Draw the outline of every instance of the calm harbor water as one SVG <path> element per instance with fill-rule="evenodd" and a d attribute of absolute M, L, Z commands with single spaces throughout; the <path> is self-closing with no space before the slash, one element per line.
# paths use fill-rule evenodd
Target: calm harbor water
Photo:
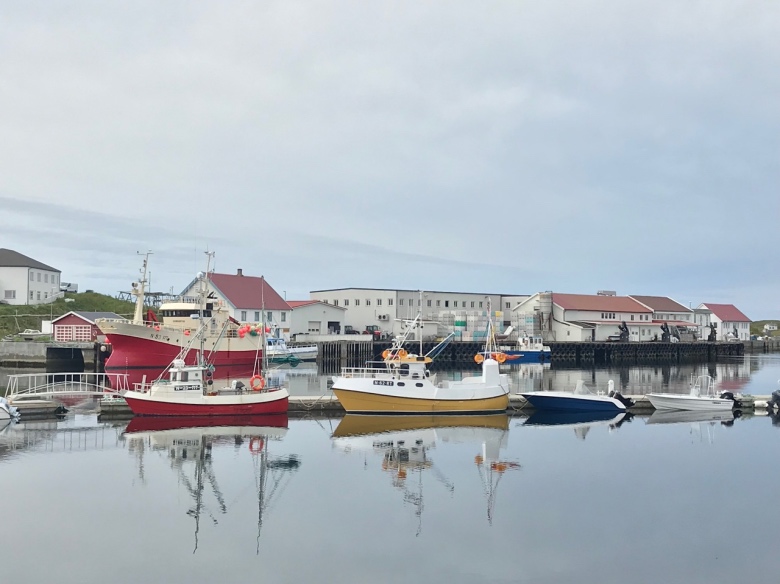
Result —
<path fill-rule="evenodd" d="M 77 409 L 60 421 L 29 421 L 0 429 L 0 476 L 5 534 L 0 550 L 4 582 L 97 582 L 455 582 L 603 583 L 634 582 L 776 582 L 780 473 L 776 461 L 780 424 L 767 415 L 709 419 L 658 415 L 587 422 L 500 416 L 473 418 L 276 417 L 220 420 L 221 427 L 197 421 L 144 419 L 100 421 L 94 413 Z M 559 389 L 582 377 L 595 387 L 611 379 L 632 387 L 684 391 L 691 373 L 707 372 L 707 366 L 616 370 L 515 370 L 513 391 L 523 384 Z M 710 367 L 720 385 L 760 396 L 772 392 L 780 375 L 780 355 L 759 355 Z M 290 375 L 293 394 L 318 396 L 326 378 L 315 375 Z"/>

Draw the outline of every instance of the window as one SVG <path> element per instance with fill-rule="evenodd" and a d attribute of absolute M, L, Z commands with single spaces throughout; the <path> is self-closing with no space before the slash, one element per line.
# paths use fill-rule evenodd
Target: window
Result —
<path fill-rule="evenodd" d="M 48 298 L 48 292 L 44 292 L 44 297 L 45 299 Z"/>
<path fill-rule="evenodd" d="M 393 300 L 394 299 L 390 298 L 388 300 L 388 306 L 393 306 Z"/>
<path fill-rule="evenodd" d="M 458 307 L 458 301 L 453 301 L 453 307 L 456 308 Z"/>
<path fill-rule="evenodd" d="M 5 290 L 5 299 L 15 299 L 16 295 L 15 290 Z M 32 291 L 31 293 L 31 300 L 32 298 Z"/>
<path fill-rule="evenodd" d="M 472 308 L 476 307 L 475 306 L 475 302 L 473 301 L 471 301 L 470 306 Z"/>
<path fill-rule="evenodd" d="M 247 311 L 241 311 L 241 321 L 244 322 L 247 320 Z"/>
<path fill-rule="evenodd" d="M 483 302 L 481 301 L 479 301 L 479 308 L 483 308 Z"/>
<path fill-rule="evenodd" d="M 48 284 L 49 276 L 48 274 L 44 274 L 44 282 Z"/>
<path fill-rule="evenodd" d="M 354 302 L 354 306 L 359 306 L 360 304 L 360 303 L 359 299 L 355 299 Z"/>
<path fill-rule="evenodd" d="M 281 315 L 281 322 L 286 322 L 286 312 L 282 312 Z"/>
<path fill-rule="evenodd" d="M 37 300 L 40 300 L 41 299 L 41 295 L 40 291 L 37 291 L 36 296 L 37 296 Z"/>
<path fill-rule="evenodd" d="M 507 302 L 505 304 L 505 309 L 510 309 L 510 304 L 511 303 Z"/>
<path fill-rule="evenodd" d="M 631 318 L 632 322 L 634 320 L 634 316 L 632 313 Z"/>
<path fill-rule="evenodd" d="M 432 302 L 431 300 L 427 300 L 427 306 L 430 307 L 432 306 Z"/>
<path fill-rule="evenodd" d="M 41 282 L 41 273 L 37 273 L 37 281 L 40 282 Z"/>
<path fill-rule="evenodd" d="M 336 299 L 334 299 L 333 304 L 334 306 L 338 306 L 339 304 L 338 305 L 338 300 Z"/>
<path fill-rule="evenodd" d="M 34 293 L 31 289 L 30 294 L 30 300 L 33 300 L 34 298 Z"/>
<path fill-rule="evenodd" d="M 376 305 L 378 306 L 382 306 L 382 299 L 376 299 Z"/>
<path fill-rule="evenodd" d="M 449 301 L 447 300 L 443 301 L 445 302 L 445 307 L 449 307 Z"/>
<path fill-rule="evenodd" d="M 255 311 L 254 316 L 255 323 L 260 321 L 260 311 Z"/>
<path fill-rule="evenodd" d="M 349 301 L 350 300 L 346 299 L 344 301 L 344 307 L 349 306 Z"/>
<path fill-rule="evenodd" d="M 267 316 L 266 321 L 268 322 L 272 322 L 273 320 L 273 316 L 271 311 L 269 311 L 268 313 L 267 311 Z"/>
<path fill-rule="evenodd" d="M 403 306 L 404 304 L 404 300 L 405 299 L 401 298 L 399 300 L 399 306 Z"/>
<path fill-rule="evenodd" d="M 58 284 L 58 276 L 56 275 L 54 275 L 52 276 L 53 280 L 52 280 L 54 284 Z"/>
<path fill-rule="evenodd" d="M 441 301 L 440 300 L 436 300 L 436 306 L 439 307 L 440 307 L 441 303 Z"/>
<path fill-rule="evenodd" d="M 371 303 L 370 299 L 365 299 L 365 306 L 370 306 L 371 304 Z"/>

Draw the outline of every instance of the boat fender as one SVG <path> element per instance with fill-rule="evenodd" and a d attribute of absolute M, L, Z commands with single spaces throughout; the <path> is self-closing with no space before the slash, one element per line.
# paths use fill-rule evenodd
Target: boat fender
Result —
<path fill-rule="evenodd" d="M 428 378 L 430 377 L 430 371 L 426 369 L 425 372 L 425 377 Z"/>
<path fill-rule="evenodd" d="M 207 381 L 207 385 L 211 386 L 213 384 L 213 380 L 212 379 L 208 379 Z"/>
<path fill-rule="evenodd" d="M 255 437 L 250 440 L 249 447 L 250 452 L 255 453 L 259 453 L 263 449 L 264 445 L 264 439 L 257 437 Z"/>
<path fill-rule="evenodd" d="M 250 380 L 250 386 L 254 391 L 258 391 L 262 390 L 265 386 L 265 381 L 263 377 L 259 375 L 254 375 Z"/>
<path fill-rule="evenodd" d="M 734 401 L 736 401 L 733 393 L 729 391 L 726 391 L 722 393 L 721 392 L 720 399 L 726 399 Z"/>

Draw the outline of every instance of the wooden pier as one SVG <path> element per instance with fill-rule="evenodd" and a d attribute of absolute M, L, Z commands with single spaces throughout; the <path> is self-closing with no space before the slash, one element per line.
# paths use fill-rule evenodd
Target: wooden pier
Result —
<path fill-rule="evenodd" d="M 548 343 L 551 349 L 550 363 L 563 366 L 585 366 L 662 364 L 715 362 L 723 358 L 738 356 L 748 353 L 780 351 L 780 340 L 776 341 L 728 342 L 683 342 L 675 343 L 653 342 L 554 342 Z M 389 341 L 337 341 L 318 343 L 318 364 L 324 372 L 331 373 L 343 367 L 363 366 L 366 361 L 381 360 L 382 351 L 392 346 Z M 434 365 L 439 367 L 460 366 L 475 366 L 474 355 L 483 349 L 482 343 L 453 341 L 437 356 Z M 422 342 L 422 354 L 426 353 L 436 346 L 437 342 Z"/>

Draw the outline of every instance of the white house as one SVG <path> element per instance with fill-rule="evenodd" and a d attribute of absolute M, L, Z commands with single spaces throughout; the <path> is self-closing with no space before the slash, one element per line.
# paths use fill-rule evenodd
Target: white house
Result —
<path fill-rule="evenodd" d="M 0 302 L 15 305 L 28 305 L 50 303 L 62 295 L 60 291 L 60 271 L 43 263 L 10 249 L 0 248 Z"/>
<path fill-rule="evenodd" d="M 208 288 L 209 302 L 222 302 L 228 309 L 229 314 L 236 320 L 242 323 L 264 323 L 269 325 L 284 336 L 289 336 L 290 326 L 291 308 L 287 303 L 267 282 L 263 277 L 244 276 L 242 270 L 238 269 L 236 274 L 228 274 L 210 273 L 208 280 Z M 181 296 L 188 297 L 197 297 L 200 289 L 200 280 L 195 279 L 182 291 Z"/>
<path fill-rule="evenodd" d="M 316 300 L 305 300 L 301 301 L 286 301 L 291 309 L 290 337 L 300 334 L 337 334 L 343 331 L 345 314 L 347 309 Z"/>
<path fill-rule="evenodd" d="M 717 341 L 738 340 L 750 340 L 750 326 L 751 320 L 732 304 L 701 303 L 697 308 L 695 312 L 696 324 L 700 327 L 704 340 L 710 332 L 709 325 L 716 324 L 716 337 Z"/>
<path fill-rule="evenodd" d="M 679 340 L 688 341 L 692 341 L 701 338 L 701 332 L 694 320 L 694 311 L 691 309 L 668 297 L 640 295 L 630 295 L 629 297 L 639 302 L 645 306 L 653 310 L 652 321 L 663 326 L 665 323 L 673 332 L 676 330 L 680 336 Z"/>

